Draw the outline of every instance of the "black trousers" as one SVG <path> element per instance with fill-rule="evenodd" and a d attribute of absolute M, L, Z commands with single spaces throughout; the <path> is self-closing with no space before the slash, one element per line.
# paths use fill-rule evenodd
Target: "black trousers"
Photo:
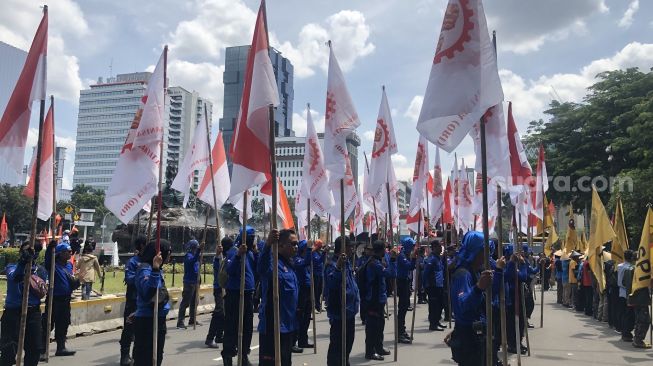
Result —
<path fill-rule="evenodd" d="M 621 331 L 622 337 L 627 338 L 632 338 L 632 332 L 635 326 L 635 311 L 634 307 L 629 306 L 625 306 L 625 311 L 622 315 L 622 326 Z M 623 304 L 625 305 L 625 300 Z"/>
<path fill-rule="evenodd" d="M 452 355 L 452 359 L 460 366 L 485 366 L 485 342 L 482 337 L 476 335 L 471 327 L 456 326 L 452 333 L 450 343 Z"/>
<path fill-rule="evenodd" d="M 189 320 L 189 324 L 194 323 L 195 319 L 196 303 L 196 297 L 197 283 L 183 283 L 182 298 L 179 307 L 178 319 L 177 324 L 183 324 L 185 319 L 187 309 L 190 305 Z"/>
<path fill-rule="evenodd" d="M 621 332 L 623 328 L 623 322 L 625 313 L 627 309 L 626 308 L 626 298 L 619 297 L 616 304 L 615 309 L 616 313 L 615 328 L 618 332 Z"/>
<path fill-rule="evenodd" d="M 225 324 L 223 346 L 221 354 L 223 358 L 231 358 L 237 356 L 239 319 L 239 310 L 240 294 L 239 290 L 226 290 L 226 295 L 224 299 L 225 307 Z M 245 359 L 250 352 L 253 329 L 253 308 L 252 301 L 253 291 L 245 291 L 244 296 L 243 336 L 243 355 Z"/>
<path fill-rule="evenodd" d="M 17 309 L 5 309 L 0 320 L 1 324 L 0 333 L 0 364 L 9 366 L 14 364 L 18 347 L 18 343 L 21 313 L 21 308 Z M 33 366 L 38 364 L 40 355 L 41 331 L 41 319 L 40 306 L 28 307 L 26 322 L 24 346 L 23 345 L 24 354 L 23 365 L 28 366 Z"/>
<path fill-rule="evenodd" d="M 134 366 L 152 366 L 153 334 L 153 327 L 154 325 L 152 317 L 134 317 L 134 323 L 135 335 L 133 352 L 134 356 Z M 157 342 L 157 365 L 161 365 L 163 360 L 164 347 L 165 343 L 165 336 L 167 332 L 165 317 L 158 317 Z"/>
<path fill-rule="evenodd" d="M 646 306 L 638 306 L 634 307 L 634 316 L 635 320 L 634 329 L 634 342 L 640 343 L 643 342 L 648 332 L 650 325 L 650 320 L 649 307 L 645 305 Z"/>
<path fill-rule="evenodd" d="M 593 288 L 590 286 L 582 286 L 582 290 L 581 288 L 582 294 L 583 308 L 586 315 L 591 316 L 593 313 L 593 296 L 594 298 Z"/>
<path fill-rule="evenodd" d="M 213 288 L 213 293 L 215 306 L 213 311 L 206 340 L 209 341 L 213 340 L 221 342 L 223 337 L 225 321 L 224 304 L 224 300 L 222 296 L 222 290 Z"/>
<path fill-rule="evenodd" d="M 259 355 L 259 366 L 275 366 L 274 332 L 268 333 L 259 333 L 259 342 L 260 346 Z M 292 361 L 291 357 L 292 353 L 291 350 L 295 336 L 293 331 L 290 333 L 280 333 L 280 346 L 281 366 L 288 366 L 292 365 Z"/>
<path fill-rule="evenodd" d="M 530 319 L 535 307 L 535 303 L 532 289 L 530 285 L 524 285 L 524 289 L 525 303 L 527 319 L 528 318 Z"/>
<path fill-rule="evenodd" d="M 342 330 L 341 319 L 337 319 L 333 320 L 330 320 L 330 341 L 327 356 L 327 366 L 341 366 L 342 350 L 341 352 Z M 346 325 L 346 354 L 347 366 L 350 366 L 349 357 L 354 342 L 355 332 L 355 318 L 347 318 Z"/>
<path fill-rule="evenodd" d="M 53 296 L 52 309 L 51 330 L 54 330 L 55 340 L 57 343 L 57 347 L 61 347 L 65 344 L 69 325 L 71 324 L 71 316 L 70 297 L 62 296 Z M 47 334 L 47 325 L 48 301 L 46 297 L 46 308 L 41 317 L 41 343 L 40 347 L 41 353 L 45 352 L 45 344 L 50 341 L 50 334 Z"/>
<path fill-rule="evenodd" d="M 515 316 L 515 310 L 514 305 L 509 305 L 511 306 L 506 306 L 506 327 L 508 347 L 517 347 L 517 342 L 515 338 L 515 327 L 516 323 Z M 520 345 L 524 335 L 524 318 L 523 313 L 519 307 L 519 318 L 518 322 L 519 328 L 519 339 Z M 517 306 L 521 306 L 521 304 L 517 304 Z"/>
<path fill-rule="evenodd" d="M 434 326 L 438 324 L 442 318 L 442 314 L 444 297 L 444 289 L 441 287 L 427 287 L 426 292 L 428 296 L 428 318 L 430 326 Z"/>
<path fill-rule="evenodd" d="M 608 320 L 609 326 L 613 327 L 618 330 L 619 308 L 618 310 L 619 296 L 619 288 L 615 286 L 611 286 L 609 289 L 608 299 L 608 303 L 609 315 Z"/>
<path fill-rule="evenodd" d="M 366 356 L 370 356 L 376 353 L 381 353 L 383 349 L 383 336 L 385 325 L 384 309 L 386 304 L 376 303 L 370 303 L 368 307 L 366 318 L 365 331 L 366 338 L 365 339 L 365 352 Z"/>
<path fill-rule="evenodd" d="M 320 301 L 322 295 L 323 289 L 323 277 L 319 276 L 315 276 L 313 277 L 314 281 L 314 294 L 315 304 L 316 310 L 321 311 L 322 309 L 322 305 Z"/>
<path fill-rule="evenodd" d="M 406 328 L 405 323 L 406 314 L 410 305 L 410 284 L 408 279 L 397 279 L 398 312 L 397 314 L 398 320 L 398 330 L 400 335 L 406 332 Z"/>
<path fill-rule="evenodd" d="M 134 339 L 134 322 L 128 322 L 128 316 L 136 311 L 136 300 L 126 300 L 123 316 L 123 327 L 119 343 L 121 348 L 121 352 L 129 352 L 132 343 Z"/>
<path fill-rule="evenodd" d="M 563 283 L 561 279 L 555 281 L 557 282 L 556 291 L 557 289 L 557 302 L 558 304 L 562 304 L 563 302 Z"/>
<path fill-rule="evenodd" d="M 300 285 L 296 315 L 299 328 L 295 333 L 295 340 L 299 347 L 308 344 L 308 330 L 310 325 L 312 312 L 311 306 L 310 289 L 310 285 Z"/>

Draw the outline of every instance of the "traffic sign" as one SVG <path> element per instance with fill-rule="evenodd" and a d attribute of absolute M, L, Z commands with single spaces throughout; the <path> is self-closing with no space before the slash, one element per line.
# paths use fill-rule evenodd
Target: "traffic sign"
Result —
<path fill-rule="evenodd" d="M 80 217 L 79 214 L 75 214 L 74 216 L 74 220 L 77 221 L 81 218 Z"/>
<path fill-rule="evenodd" d="M 64 211 L 68 214 L 72 213 L 73 211 L 73 207 L 69 205 L 65 207 Z"/>

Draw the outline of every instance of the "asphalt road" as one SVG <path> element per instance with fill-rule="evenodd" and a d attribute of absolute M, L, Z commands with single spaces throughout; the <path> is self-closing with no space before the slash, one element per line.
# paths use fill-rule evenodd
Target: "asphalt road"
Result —
<path fill-rule="evenodd" d="M 555 291 L 545 293 L 545 328 L 539 328 L 540 300 L 538 296 L 533 322 L 537 326 L 529 332 L 532 354 L 521 359 L 523 365 L 650 365 L 653 360 L 653 350 L 635 350 L 630 344 L 621 341 L 615 331 L 608 328 L 607 323 L 601 323 L 555 304 Z M 203 345 L 210 318 L 206 315 L 199 318 L 204 325 L 196 329 L 176 330 L 174 321 L 169 322 L 163 365 L 221 365 L 220 350 L 208 349 Z M 442 342 L 447 332 L 432 332 L 428 330 L 426 305 L 418 305 L 415 326 L 415 339 L 412 345 L 399 345 L 398 364 L 414 366 L 431 365 L 453 365 L 448 347 Z M 120 330 L 73 339 L 68 344 L 78 352 L 75 357 L 50 357 L 50 365 L 118 365 Z M 304 354 L 293 355 L 293 365 L 325 365 L 329 339 L 326 313 L 317 314 L 317 355 L 306 349 Z M 351 365 L 379 365 L 392 363 L 393 355 L 387 356 L 385 361 L 368 361 L 364 359 L 364 329 L 359 320 L 351 360 Z M 392 316 L 386 324 L 385 346 L 392 349 L 393 327 Z M 255 365 L 258 360 L 258 334 L 254 333 L 250 359 Z M 510 365 L 517 365 L 516 355 L 510 355 Z M 412 313 L 407 314 L 407 324 L 410 324 Z"/>

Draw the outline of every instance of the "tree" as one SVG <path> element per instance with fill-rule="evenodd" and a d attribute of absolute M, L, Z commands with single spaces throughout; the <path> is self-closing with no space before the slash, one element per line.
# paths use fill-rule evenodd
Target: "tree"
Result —
<path fill-rule="evenodd" d="M 10 236 L 13 241 L 15 233 L 30 233 L 31 229 L 33 201 L 22 194 L 24 186 L 11 186 L 8 184 L 0 185 L 0 216 L 5 212 L 8 227 L 10 231 Z"/>

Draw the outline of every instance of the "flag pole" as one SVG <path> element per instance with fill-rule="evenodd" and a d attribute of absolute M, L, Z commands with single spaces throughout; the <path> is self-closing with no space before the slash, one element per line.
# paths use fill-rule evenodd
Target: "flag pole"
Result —
<path fill-rule="evenodd" d="M 484 250 L 484 266 L 485 270 L 490 270 L 490 253 L 489 246 L 488 193 L 487 170 L 487 157 L 486 144 L 485 118 L 482 116 L 480 123 L 481 147 L 482 178 L 483 224 Z M 485 309 L 487 318 L 486 345 L 486 365 L 491 365 L 493 356 L 493 343 L 491 334 L 493 328 L 492 309 L 492 286 L 488 286 L 485 290 Z"/>
<path fill-rule="evenodd" d="M 542 207 L 543 205 L 542 212 L 542 253 L 546 256 L 544 248 L 546 244 L 545 243 L 548 236 L 545 226 L 546 226 L 545 219 L 546 221 L 546 210 L 548 209 L 545 204 L 545 200 L 544 183 L 542 179 Z M 540 308 L 540 327 L 543 328 L 544 320 L 544 272 L 544 260 L 540 259 L 540 271 L 541 285 Z"/>
<path fill-rule="evenodd" d="M 48 363 L 49 361 L 50 339 L 50 335 L 52 327 L 52 316 L 53 296 L 55 276 L 55 247 L 52 247 L 51 252 L 51 266 L 48 270 L 49 274 L 49 283 L 47 303 L 46 307 L 47 311 L 46 327 L 45 342 L 45 362 Z M 56 218 L 56 168 L 56 160 L 53 155 L 53 217 L 52 224 L 53 240 L 55 240 Z M 54 128 L 54 98 L 51 94 L 51 103 L 53 131 L 53 146 L 56 152 L 56 146 L 54 142 L 55 137 Z"/>
<path fill-rule="evenodd" d="M 313 346 L 314 354 L 318 353 L 317 352 L 316 328 L 315 299 L 315 295 L 314 273 L 313 256 L 312 250 L 313 248 L 313 244 L 310 245 L 312 246 L 308 249 L 311 251 L 309 259 L 310 263 L 310 294 L 312 314 Z M 310 199 L 307 199 L 307 236 L 308 240 L 311 240 L 311 214 Z M 310 242 L 314 243 L 314 241 Z"/>
<path fill-rule="evenodd" d="M 193 330 L 196 330 L 197 318 L 197 313 L 198 305 L 200 298 L 200 293 L 199 295 L 200 289 L 201 280 L 200 271 L 202 270 L 203 256 L 204 255 L 203 250 L 206 244 L 208 225 L 210 211 L 210 207 L 208 204 L 205 213 L 206 217 L 205 218 L 204 229 L 202 238 L 202 242 L 200 246 L 200 253 L 198 277 L 195 286 L 195 302 L 194 311 L 195 317 L 193 325 Z"/>
<path fill-rule="evenodd" d="M 413 339 L 414 334 L 415 318 L 417 310 L 417 295 L 419 287 L 419 276 L 420 274 L 419 265 L 420 264 L 416 265 L 414 273 L 415 283 L 413 294 L 413 305 L 412 318 L 410 338 Z M 420 245 L 421 241 L 421 234 L 423 217 L 422 216 L 422 210 L 420 207 L 419 212 L 418 222 L 417 243 L 416 250 L 419 250 Z"/>
<path fill-rule="evenodd" d="M 446 295 L 447 297 L 447 305 L 448 326 L 450 330 L 452 327 L 452 315 L 451 302 L 450 279 L 448 258 L 448 251 L 446 247 L 446 231 L 444 225 L 444 211 L 441 215 L 441 221 L 443 228 L 443 232 L 445 245 L 444 254 L 444 271 L 446 279 L 447 291 Z M 453 235 L 450 230 L 450 241 L 452 241 Z"/>
<path fill-rule="evenodd" d="M 347 323 L 346 314 L 346 263 L 343 262 L 343 267 L 341 270 L 341 340 L 341 360 L 342 366 L 347 366 L 347 356 L 346 327 Z M 347 249 L 345 243 L 345 225 L 344 192 L 344 178 L 340 178 L 340 218 L 341 216 L 340 225 L 341 247 L 341 253 L 346 255 Z"/>
<path fill-rule="evenodd" d="M 508 365 L 507 338 L 507 324 L 506 313 L 505 290 L 505 280 L 502 280 L 499 290 L 500 310 L 501 343 L 503 352 L 502 356 L 504 365 Z M 502 206 L 502 195 L 501 186 L 497 186 L 497 203 L 498 207 L 497 216 L 498 232 L 497 255 L 498 259 L 504 257 L 503 250 Z"/>
<path fill-rule="evenodd" d="M 238 345 L 237 366 L 243 366 L 243 348 L 242 350 L 243 342 L 244 318 L 244 297 L 246 262 L 248 253 L 246 252 L 244 258 L 240 258 L 240 275 L 239 296 L 240 294 L 239 304 Z M 247 245 L 247 206 L 248 192 L 246 189 L 243 193 L 243 208 L 242 210 L 243 214 L 241 236 L 241 241 L 240 245 Z"/>
<path fill-rule="evenodd" d="M 163 135 L 160 143 L 159 158 L 158 196 L 156 239 L 156 247 L 155 253 L 160 254 L 161 224 L 162 196 L 163 166 Z M 159 286 L 158 282 L 154 297 L 153 318 L 153 333 L 152 364 L 157 366 L 158 352 L 158 318 Z M 167 92 L 167 60 L 168 46 L 164 45 L 163 66 L 164 99 Z M 150 229 L 154 207 L 152 207 L 150 211 L 150 222 L 148 225 L 148 241 L 149 243 Z"/>
<path fill-rule="evenodd" d="M 45 110 L 45 101 L 43 98 L 40 102 L 39 127 L 38 138 L 35 175 L 34 180 L 34 196 L 33 201 L 30 242 L 29 248 L 33 249 L 35 245 L 37 226 L 37 220 L 39 196 L 40 178 L 40 172 L 42 145 Z M 33 258 L 29 258 L 24 270 L 23 283 L 23 288 L 21 304 L 21 310 L 19 330 L 18 344 L 16 352 L 16 366 L 21 366 L 22 362 L 25 337 L 27 314 L 27 310 L 30 281 L 28 279 L 30 278 L 33 261 Z M 43 16 L 46 17 L 48 13 L 48 5 L 43 5 Z M 45 67 L 43 67 L 43 79 L 45 84 Z M 51 263 L 54 267 L 54 256 Z"/>
<path fill-rule="evenodd" d="M 276 170 L 275 131 L 274 107 L 271 103 L 268 107 L 269 127 L 269 142 L 270 162 L 272 185 L 272 205 L 270 214 L 271 218 L 271 230 L 277 229 L 278 190 L 278 186 Z M 275 365 L 281 366 L 280 334 L 279 291 L 278 254 L 279 244 L 278 242 L 272 247 L 273 255 L 273 279 L 272 283 L 273 287 L 274 337 Z"/>
<path fill-rule="evenodd" d="M 398 356 L 398 330 L 397 307 L 397 286 L 396 275 L 393 279 L 393 300 L 394 336 L 394 362 L 397 362 Z M 393 241 L 394 243 L 394 233 L 392 229 L 392 208 L 390 190 L 390 186 L 389 182 L 386 182 L 386 190 L 388 206 L 388 212 L 387 217 L 386 224 L 390 229 L 388 241 L 394 246 Z M 388 232 L 386 229 L 386 236 Z"/>
<path fill-rule="evenodd" d="M 520 301 L 519 290 L 518 267 L 518 263 L 515 263 L 516 270 L 515 275 L 514 281 L 515 285 L 513 305 L 514 311 L 514 321 L 515 325 L 514 329 L 515 333 L 515 348 L 517 356 L 517 365 L 521 366 L 521 335 L 519 321 L 519 311 L 518 301 Z M 521 215 L 520 213 L 517 227 L 515 228 L 516 234 L 514 237 L 516 239 L 515 244 L 513 251 L 513 255 L 517 253 L 517 247 L 521 245 Z M 513 205 L 513 220 L 515 220 L 516 214 L 516 210 Z"/>
<path fill-rule="evenodd" d="M 524 332 L 527 344 L 528 354 L 527 354 L 530 358 L 530 344 L 528 330 L 528 318 L 526 313 L 525 300 L 525 291 L 524 289 L 525 283 L 520 286 L 521 295 L 522 315 L 524 319 Z M 530 223 L 530 214 L 529 217 L 527 231 L 527 241 L 530 247 L 532 247 L 532 239 L 533 231 L 532 227 Z M 527 253 L 523 253 L 523 250 L 520 249 L 521 253 L 523 258 Z M 530 266 L 526 260 L 526 258 L 524 258 L 526 265 Z"/>

